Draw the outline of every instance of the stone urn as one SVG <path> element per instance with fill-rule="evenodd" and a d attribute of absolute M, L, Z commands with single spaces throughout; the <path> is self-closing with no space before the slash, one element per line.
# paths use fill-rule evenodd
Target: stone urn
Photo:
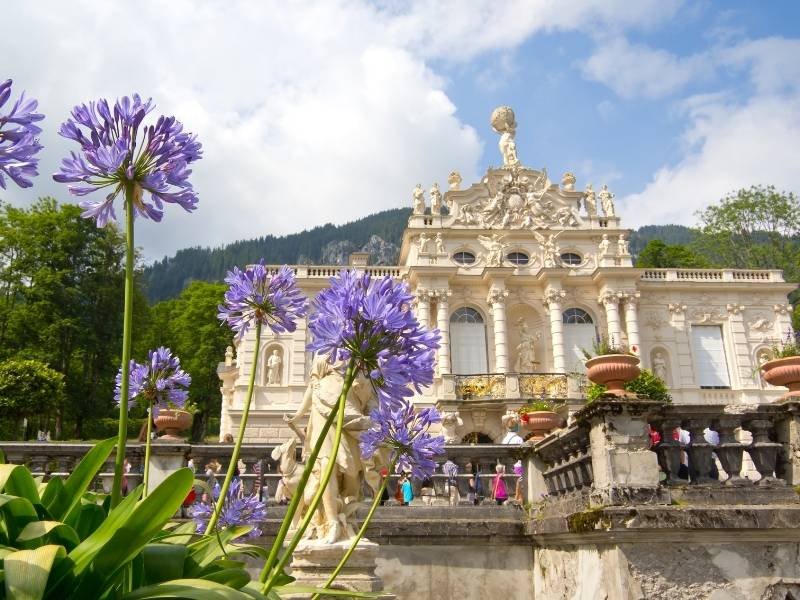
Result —
<path fill-rule="evenodd" d="M 528 439 L 535 441 L 541 440 L 549 433 L 562 425 L 562 418 L 556 413 L 552 411 L 543 410 L 541 411 L 533 411 L 524 413 L 520 416 L 523 427 L 532 432 L 532 436 Z"/>
<path fill-rule="evenodd" d="M 625 390 L 624 385 L 637 377 L 640 373 L 639 363 L 640 359 L 636 356 L 625 354 L 610 354 L 595 357 L 586 361 L 587 375 L 588 379 L 594 383 L 604 385 L 608 388 L 606 393 L 620 397 L 635 397 L 635 395 Z"/>
<path fill-rule="evenodd" d="M 793 399 L 800 400 L 800 356 L 789 357 L 771 360 L 764 363 L 761 367 L 762 375 L 765 381 L 774 386 L 784 386 L 789 388 L 789 392 L 783 395 L 779 400 L 786 400 Z"/>
<path fill-rule="evenodd" d="M 161 409 L 154 420 L 154 424 L 157 431 L 163 434 L 159 439 L 167 441 L 172 440 L 185 441 L 178 435 L 183 431 L 187 430 L 191 427 L 193 418 L 191 413 L 183 410 L 171 409 Z"/>

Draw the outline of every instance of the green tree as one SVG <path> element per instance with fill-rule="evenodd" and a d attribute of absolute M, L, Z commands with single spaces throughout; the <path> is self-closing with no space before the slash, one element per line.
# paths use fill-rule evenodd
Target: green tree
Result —
<path fill-rule="evenodd" d="M 178 298 L 161 302 L 151 307 L 148 326 L 144 335 L 136 347 L 138 356 L 144 356 L 148 350 L 162 345 L 170 348 L 180 357 L 182 366 L 192 377 L 189 393 L 190 400 L 197 410 L 194 416 L 191 437 L 192 441 L 202 441 L 207 432 L 209 417 L 218 415 L 221 407 L 220 384 L 216 371 L 219 361 L 223 359 L 226 347 L 232 343 L 232 335 L 229 328 L 220 326 L 217 314 L 226 286 L 222 284 L 194 281 L 185 288 Z"/>
<path fill-rule="evenodd" d="M 24 418 L 38 417 L 41 428 L 47 428 L 46 421 L 54 409 L 62 403 L 65 393 L 64 376 L 40 361 L 12 359 L 0 363 L 0 416 L 18 423 Z"/>
<path fill-rule="evenodd" d="M 642 268 L 704 268 L 710 266 L 709 261 L 704 257 L 698 254 L 688 247 L 683 245 L 668 245 L 658 239 L 653 239 L 648 242 L 637 258 L 636 266 Z"/>
<path fill-rule="evenodd" d="M 702 227 L 702 234 L 696 243 L 699 250 L 716 265 L 733 268 L 783 269 L 787 281 L 800 281 L 800 202 L 795 194 L 777 191 L 773 186 L 754 186 L 748 189 L 742 189 L 725 197 L 718 204 L 713 205 L 698 213 Z"/>

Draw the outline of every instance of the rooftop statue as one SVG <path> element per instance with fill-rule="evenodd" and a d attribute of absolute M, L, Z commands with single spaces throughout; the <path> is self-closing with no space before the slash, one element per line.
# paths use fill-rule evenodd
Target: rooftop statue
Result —
<path fill-rule="evenodd" d="M 599 194 L 599 198 L 604 212 L 606 216 L 611 217 L 615 216 L 615 209 L 613 201 L 614 194 L 609 191 L 607 185 L 603 185 L 603 187 Z"/>
<path fill-rule="evenodd" d="M 424 191 L 420 183 L 418 183 L 412 192 L 413 196 L 413 214 L 420 215 L 425 213 L 425 204 Z"/>
<path fill-rule="evenodd" d="M 492 266 L 497 267 L 502 266 L 503 256 L 503 251 L 507 244 L 503 243 L 503 238 L 498 234 L 494 234 L 491 236 L 485 236 L 481 235 L 477 237 L 478 240 L 483 246 L 487 250 L 486 259 L 487 266 Z"/>
<path fill-rule="evenodd" d="M 516 124 L 514 112 L 509 106 L 502 106 L 495 109 L 491 116 L 490 123 L 495 132 L 501 134 L 499 143 L 499 147 L 503 160 L 504 167 L 512 167 L 519 166 L 520 163 L 517 155 L 515 139 Z"/>
<path fill-rule="evenodd" d="M 434 183 L 429 191 L 429 195 L 431 203 L 431 215 L 440 215 L 442 206 L 442 195 L 438 183 Z"/>

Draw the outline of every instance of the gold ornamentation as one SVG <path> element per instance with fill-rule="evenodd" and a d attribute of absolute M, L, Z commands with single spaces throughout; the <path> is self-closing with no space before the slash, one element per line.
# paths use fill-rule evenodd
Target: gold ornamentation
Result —
<path fill-rule="evenodd" d="M 520 392 L 525 396 L 553 398 L 567 398 L 567 376 L 562 374 L 534 374 L 530 375 L 519 375 Z"/>
<path fill-rule="evenodd" d="M 457 379 L 456 395 L 461 398 L 467 399 L 482 398 L 505 398 L 505 378 L 500 375 L 480 375 Z"/>

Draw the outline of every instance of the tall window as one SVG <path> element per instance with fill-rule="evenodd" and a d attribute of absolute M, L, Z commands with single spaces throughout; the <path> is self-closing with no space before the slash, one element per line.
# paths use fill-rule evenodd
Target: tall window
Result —
<path fill-rule="evenodd" d="M 470 307 L 463 307 L 455 310 L 450 319 L 450 341 L 452 369 L 453 374 L 475 374 L 488 372 L 486 334 L 485 323 L 480 313 Z"/>
<path fill-rule="evenodd" d="M 692 325 L 692 345 L 697 382 L 700 388 L 730 388 L 730 381 L 724 348 L 722 330 L 721 326 L 715 325 Z"/>
<path fill-rule="evenodd" d="M 583 349 L 590 350 L 596 337 L 596 328 L 591 317 L 585 310 L 578 308 L 568 308 L 562 314 L 564 344 L 565 348 L 565 364 L 567 371 L 580 372 L 585 372 Z"/>

